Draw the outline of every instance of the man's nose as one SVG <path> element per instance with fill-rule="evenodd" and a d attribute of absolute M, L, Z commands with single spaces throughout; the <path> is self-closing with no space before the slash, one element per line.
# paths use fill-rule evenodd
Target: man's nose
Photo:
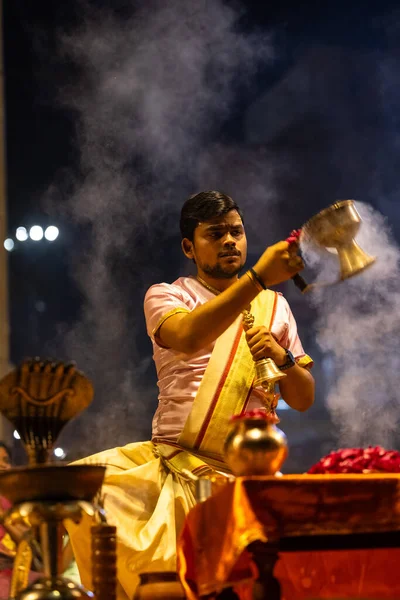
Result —
<path fill-rule="evenodd" d="M 232 233 L 227 232 L 224 237 L 223 244 L 224 242 L 224 245 L 234 246 L 236 245 L 236 241 L 232 235 L 230 234 Z"/>

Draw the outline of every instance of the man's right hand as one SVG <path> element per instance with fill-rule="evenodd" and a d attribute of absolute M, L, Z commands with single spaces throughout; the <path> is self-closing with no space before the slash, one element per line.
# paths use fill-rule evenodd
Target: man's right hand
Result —
<path fill-rule="evenodd" d="M 289 279 L 304 268 L 304 264 L 301 258 L 297 253 L 299 247 L 297 243 L 289 243 L 285 241 L 281 241 L 267 248 L 255 265 L 254 269 L 267 287 L 273 286 Z"/>

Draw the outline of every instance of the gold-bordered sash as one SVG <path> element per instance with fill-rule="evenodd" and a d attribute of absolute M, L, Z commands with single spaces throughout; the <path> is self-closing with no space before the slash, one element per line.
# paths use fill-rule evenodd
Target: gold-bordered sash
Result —
<path fill-rule="evenodd" d="M 226 437 L 229 425 L 229 418 L 234 414 L 242 412 L 250 393 L 255 373 L 254 362 L 246 340 L 242 325 L 241 314 L 235 321 L 217 340 L 191 410 L 178 441 L 179 446 L 219 463 L 222 459 L 223 444 Z M 270 330 L 274 316 L 277 299 L 277 293 L 270 290 L 265 290 L 256 297 L 251 306 L 251 311 L 255 318 L 255 323 L 264 325 Z"/>
<path fill-rule="evenodd" d="M 221 460 L 212 460 L 207 457 L 206 461 L 202 458 L 191 451 L 186 450 L 172 442 L 162 443 L 164 442 L 154 442 L 154 454 L 162 456 L 164 463 L 173 471 L 179 474 L 189 471 L 198 477 L 207 475 L 214 470 L 227 471 L 227 465 Z"/>

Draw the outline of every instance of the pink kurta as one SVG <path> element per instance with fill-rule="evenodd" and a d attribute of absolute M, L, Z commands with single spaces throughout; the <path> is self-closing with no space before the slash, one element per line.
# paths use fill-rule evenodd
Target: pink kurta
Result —
<path fill-rule="evenodd" d="M 144 306 L 147 330 L 153 344 L 153 356 L 158 376 L 159 404 L 153 419 L 152 439 L 158 441 L 177 441 L 190 411 L 210 358 L 215 342 L 195 354 L 186 355 L 171 349 L 161 347 L 157 342 L 154 335 L 167 316 L 176 312 L 189 312 L 214 297 L 213 293 L 207 289 L 194 277 L 181 277 L 171 284 L 163 283 L 153 285 L 146 294 Z M 297 360 L 305 356 L 297 331 L 297 326 L 287 300 L 279 293 L 274 319 L 271 330 L 282 347 L 289 349 Z M 261 392 L 256 388 L 251 391 L 247 408 L 250 409 L 262 407 Z"/>

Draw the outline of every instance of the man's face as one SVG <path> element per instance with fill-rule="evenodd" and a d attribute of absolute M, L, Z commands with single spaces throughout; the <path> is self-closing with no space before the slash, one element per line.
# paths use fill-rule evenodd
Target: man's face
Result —
<path fill-rule="evenodd" d="M 2 447 L 0 447 L 0 471 L 2 470 L 11 469 L 10 458 L 6 450 Z"/>
<path fill-rule="evenodd" d="M 237 211 L 233 210 L 224 215 L 198 225 L 194 232 L 193 244 L 186 240 L 191 245 L 184 249 L 186 256 L 195 260 L 199 275 L 206 274 L 210 277 L 217 279 L 231 279 L 237 275 L 245 263 L 247 254 L 247 242 L 242 221 Z M 185 251 L 190 247 L 189 252 Z"/>

